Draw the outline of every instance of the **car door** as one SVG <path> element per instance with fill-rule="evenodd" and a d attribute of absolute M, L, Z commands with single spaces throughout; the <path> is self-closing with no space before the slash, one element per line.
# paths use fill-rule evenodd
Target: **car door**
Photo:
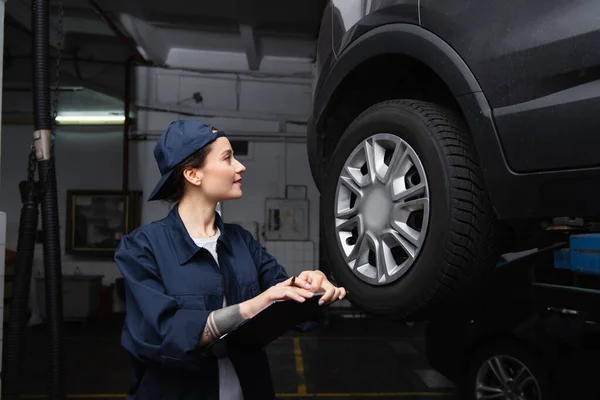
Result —
<path fill-rule="evenodd" d="M 596 0 L 487 0 L 420 0 L 420 22 L 423 27 L 437 34 L 454 48 L 468 65 L 480 84 L 492 109 L 506 157 L 511 168 L 518 172 L 528 172 L 596 166 L 600 165 L 600 157 L 595 149 L 600 148 L 600 113 L 600 52 L 597 45 L 600 41 L 600 2 Z"/>

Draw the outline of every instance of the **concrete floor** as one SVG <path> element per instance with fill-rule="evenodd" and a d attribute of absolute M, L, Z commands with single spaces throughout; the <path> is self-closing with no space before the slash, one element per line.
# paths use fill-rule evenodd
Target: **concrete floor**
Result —
<path fill-rule="evenodd" d="M 381 399 L 452 399 L 456 397 L 452 385 L 429 367 L 424 355 L 424 341 L 421 327 L 408 327 L 404 324 L 362 319 L 347 319 L 331 317 L 327 326 L 305 333 L 293 332 L 278 339 L 267 348 L 277 396 L 282 399 L 306 399 L 325 396 L 330 399 L 361 399 L 375 397 Z M 122 318 L 116 318 L 100 325 L 93 323 L 85 325 L 70 323 L 65 328 L 65 348 L 67 364 L 67 392 L 70 399 L 113 399 L 124 398 L 129 383 L 130 371 L 129 359 L 120 345 L 119 340 Z M 47 337 L 44 327 L 29 329 L 26 338 L 26 347 L 22 365 L 23 398 L 43 398 L 46 382 L 46 361 Z"/>

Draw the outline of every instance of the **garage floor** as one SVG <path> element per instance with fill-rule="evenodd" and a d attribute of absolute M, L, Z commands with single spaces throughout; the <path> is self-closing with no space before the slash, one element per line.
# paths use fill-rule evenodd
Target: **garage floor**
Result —
<path fill-rule="evenodd" d="M 325 396 L 330 399 L 359 399 L 375 397 L 381 399 L 454 399 L 452 385 L 429 367 L 424 355 L 424 341 L 421 327 L 409 327 L 404 324 L 377 321 L 361 318 L 347 319 L 331 316 L 328 326 L 309 333 L 299 334 L 294 332 L 279 339 L 267 347 L 277 396 L 282 399 L 306 399 Z M 129 382 L 129 360 L 119 344 L 121 318 L 102 324 L 68 324 L 66 328 L 65 347 L 67 362 L 67 391 L 70 399 L 114 399 L 123 398 Z M 28 330 L 22 377 L 27 377 L 22 392 L 28 394 L 22 398 L 43 398 L 46 382 L 46 334 L 43 327 Z"/>

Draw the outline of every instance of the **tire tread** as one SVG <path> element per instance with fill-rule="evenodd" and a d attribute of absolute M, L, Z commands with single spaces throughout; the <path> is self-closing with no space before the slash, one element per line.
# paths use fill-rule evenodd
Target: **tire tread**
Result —
<path fill-rule="evenodd" d="M 384 109 L 396 110 L 400 107 L 411 112 L 426 125 L 441 149 L 446 159 L 449 176 L 450 195 L 452 199 L 449 239 L 446 244 L 443 259 L 445 264 L 438 269 L 437 276 L 429 284 L 419 297 L 410 304 L 404 306 L 401 317 L 407 315 L 418 318 L 419 314 L 427 312 L 431 308 L 447 302 L 449 296 L 461 297 L 460 291 L 465 290 L 465 282 L 471 282 L 478 276 L 487 272 L 494 267 L 499 254 L 498 241 L 495 234 L 499 228 L 486 191 L 482 173 L 472 139 L 461 117 L 452 111 L 436 104 L 414 100 L 391 100 L 379 103 L 364 111 L 356 120 Z"/>

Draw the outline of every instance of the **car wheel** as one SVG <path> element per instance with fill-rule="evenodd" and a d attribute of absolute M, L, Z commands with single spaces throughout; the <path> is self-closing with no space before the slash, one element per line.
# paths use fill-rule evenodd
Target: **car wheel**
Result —
<path fill-rule="evenodd" d="M 475 279 L 494 266 L 499 256 L 494 240 L 495 220 L 486 192 L 475 150 L 465 124 L 455 113 L 438 105 L 419 101 L 395 100 L 380 103 L 369 108 L 353 121 L 343 134 L 330 160 L 321 198 L 323 239 L 333 277 L 349 291 L 348 297 L 354 305 L 368 312 L 416 319 L 438 306 L 451 304 L 450 299 L 456 300 L 477 285 Z"/>
<path fill-rule="evenodd" d="M 469 370 L 466 386 L 468 398 L 478 400 L 494 399 L 503 400 L 553 400 L 555 396 L 555 391 L 550 379 L 549 372 L 540 357 L 521 345 L 510 342 L 500 342 L 481 349 L 473 358 Z"/>

